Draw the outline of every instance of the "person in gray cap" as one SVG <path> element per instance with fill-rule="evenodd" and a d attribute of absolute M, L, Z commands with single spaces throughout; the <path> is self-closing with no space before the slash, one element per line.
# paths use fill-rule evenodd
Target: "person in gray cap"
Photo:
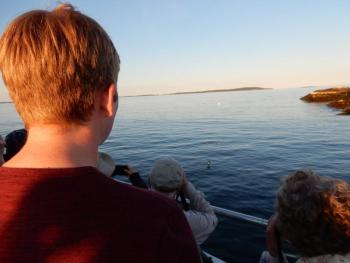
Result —
<path fill-rule="evenodd" d="M 176 199 L 179 195 L 183 194 L 183 196 L 191 202 L 188 211 L 184 210 L 185 215 L 191 228 L 198 246 L 202 244 L 216 228 L 218 220 L 208 201 L 206 201 L 204 194 L 195 188 L 192 183 L 188 180 L 184 171 L 180 164 L 174 159 L 170 157 L 163 157 L 155 161 L 148 177 L 150 189 L 170 198 Z"/>
<path fill-rule="evenodd" d="M 122 172 L 113 172 L 112 176 L 117 175 L 127 175 L 132 185 L 136 187 L 151 190 L 176 201 L 180 198 L 182 208 L 186 218 L 190 226 L 201 255 L 203 263 L 209 263 L 213 262 L 211 258 L 201 251 L 200 246 L 216 228 L 218 220 L 214 212 L 209 203 L 205 198 L 203 193 L 195 188 L 192 183 L 188 181 L 186 174 L 180 164 L 174 159 L 170 157 L 163 157 L 155 161 L 148 178 L 148 186 L 143 180 L 138 172 L 133 166 L 127 165 Z M 186 199 L 190 200 L 190 204 L 187 203 Z"/>

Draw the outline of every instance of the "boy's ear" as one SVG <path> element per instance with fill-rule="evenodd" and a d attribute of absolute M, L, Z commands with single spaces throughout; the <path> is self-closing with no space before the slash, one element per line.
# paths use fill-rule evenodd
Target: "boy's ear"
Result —
<path fill-rule="evenodd" d="M 107 117 L 113 117 L 118 107 L 118 99 L 117 88 L 115 83 L 113 83 L 108 86 L 108 87 L 103 90 L 102 90 L 100 98 L 100 107 L 105 113 Z"/>

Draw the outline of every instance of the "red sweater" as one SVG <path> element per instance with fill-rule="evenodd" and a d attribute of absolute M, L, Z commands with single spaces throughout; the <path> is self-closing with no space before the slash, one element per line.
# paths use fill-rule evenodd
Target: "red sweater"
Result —
<path fill-rule="evenodd" d="M 0 168 L 0 262 L 110 262 L 114 263 L 125 262 L 146 263 L 151 262 L 179 262 L 199 263 L 200 259 L 192 233 L 182 212 L 175 203 L 154 193 L 135 188 L 115 181 L 105 176 L 92 167 L 81 167 L 79 168 L 51 169 L 34 169 Z"/>

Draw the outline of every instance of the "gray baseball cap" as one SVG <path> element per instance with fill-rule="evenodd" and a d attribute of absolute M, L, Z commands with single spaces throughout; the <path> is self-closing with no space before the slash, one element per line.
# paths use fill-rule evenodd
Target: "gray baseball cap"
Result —
<path fill-rule="evenodd" d="M 115 164 L 111 156 L 107 154 L 102 152 L 98 152 L 97 163 L 97 168 L 100 172 L 109 177 L 112 176 L 113 173 L 115 169 Z"/>
<path fill-rule="evenodd" d="M 151 186 L 160 191 L 165 192 L 173 192 L 179 189 L 183 181 L 184 171 L 180 164 L 174 159 L 170 157 L 163 157 L 156 160 L 150 172 L 149 179 Z"/>

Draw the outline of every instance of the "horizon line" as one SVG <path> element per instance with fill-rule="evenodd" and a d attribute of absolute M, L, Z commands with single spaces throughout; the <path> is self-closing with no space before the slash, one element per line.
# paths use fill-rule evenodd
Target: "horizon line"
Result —
<path fill-rule="evenodd" d="M 252 86 L 236 88 L 224 89 L 203 90 L 193 91 L 173 92 L 169 93 L 151 94 L 153 93 L 148 94 L 126 95 L 119 95 L 119 97 L 139 97 L 158 96 L 162 96 L 179 95 L 194 94 L 209 93 L 230 92 L 248 91 L 261 90 L 271 90 L 275 89 L 294 88 L 329 88 L 329 87 L 333 88 L 346 87 L 350 88 L 350 84 L 346 84 L 342 85 L 311 85 L 296 87 L 271 88 L 265 87 Z M 13 103 L 13 101 L 12 100 L 6 101 L 1 101 L 0 99 L 0 103 Z"/>

